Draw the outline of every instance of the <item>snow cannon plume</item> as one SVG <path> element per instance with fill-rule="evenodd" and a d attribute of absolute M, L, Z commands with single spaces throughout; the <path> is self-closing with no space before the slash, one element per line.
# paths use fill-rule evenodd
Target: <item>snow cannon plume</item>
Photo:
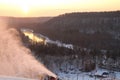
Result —
<path fill-rule="evenodd" d="M 18 31 L 13 28 L 7 28 L 7 26 L 5 22 L 1 20 L 0 21 L 0 75 L 2 76 L 6 76 L 21 77 L 35 79 L 43 80 L 46 75 L 51 76 L 57 78 L 57 76 L 46 68 L 45 69 L 44 65 L 39 62 L 32 56 L 31 52 L 28 48 L 24 47 L 19 36 L 19 35 Z"/>

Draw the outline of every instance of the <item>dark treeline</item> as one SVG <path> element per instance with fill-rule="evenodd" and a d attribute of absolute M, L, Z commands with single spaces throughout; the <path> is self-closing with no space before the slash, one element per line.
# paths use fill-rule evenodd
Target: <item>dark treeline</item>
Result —
<path fill-rule="evenodd" d="M 107 49 L 111 50 L 112 49 L 117 49 L 117 51 L 120 47 L 120 15 L 120 11 L 116 11 L 114 12 L 95 12 L 77 13 L 69 13 L 58 16 L 51 19 L 43 24 L 36 26 L 38 28 L 35 28 L 36 31 L 45 35 L 51 38 L 52 39 L 57 40 L 61 40 L 63 42 L 67 43 L 71 43 L 78 46 L 89 48 Z"/>

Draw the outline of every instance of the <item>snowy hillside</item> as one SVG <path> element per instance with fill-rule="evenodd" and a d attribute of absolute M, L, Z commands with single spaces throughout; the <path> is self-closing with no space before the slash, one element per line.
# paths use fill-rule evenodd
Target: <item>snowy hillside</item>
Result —
<path fill-rule="evenodd" d="M 97 68 L 94 70 L 87 72 L 82 71 L 82 64 L 80 64 L 81 62 L 81 60 L 76 59 L 78 58 L 74 59 L 70 59 L 70 58 L 66 56 L 66 58 L 64 57 L 60 57 L 46 56 L 44 59 L 43 63 L 51 70 L 58 75 L 59 78 L 63 80 L 101 80 L 99 79 L 108 80 L 120 80 L 120 72 L 116 71 L 110 70 L 99 68 Z"/>

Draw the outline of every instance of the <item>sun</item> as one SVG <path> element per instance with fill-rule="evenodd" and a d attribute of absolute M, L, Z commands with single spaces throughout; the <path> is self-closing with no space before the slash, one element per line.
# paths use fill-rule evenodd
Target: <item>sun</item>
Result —
<path fill-rule="evenodd" d="M 23 13 L 27 14 L 29 11 L 29 7 L 27 6 L 21 6 L 21 8 L 23 12 Z"/>

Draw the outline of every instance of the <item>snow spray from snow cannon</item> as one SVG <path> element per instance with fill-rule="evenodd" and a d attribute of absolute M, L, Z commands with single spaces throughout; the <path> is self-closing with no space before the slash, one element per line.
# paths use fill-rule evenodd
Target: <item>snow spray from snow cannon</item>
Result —
<path fill-rule="evenodd" d="M 3 76 L 8 76 L 19 77 L 23 77 L 27 78 L 43 80 L 46 75 L 49 76 L 51 76 L 57 78 L 57 76 L 46 68 L 45 69 L 44 65 L 37 61 L 32 55 L 30 50 L 23 46 L 23 45 L 19 36 L 19 35 L 18 31 L 13 28 L 8 28 L 5 22 L 1 20 L 0 21 L 0 75 Z"/>

